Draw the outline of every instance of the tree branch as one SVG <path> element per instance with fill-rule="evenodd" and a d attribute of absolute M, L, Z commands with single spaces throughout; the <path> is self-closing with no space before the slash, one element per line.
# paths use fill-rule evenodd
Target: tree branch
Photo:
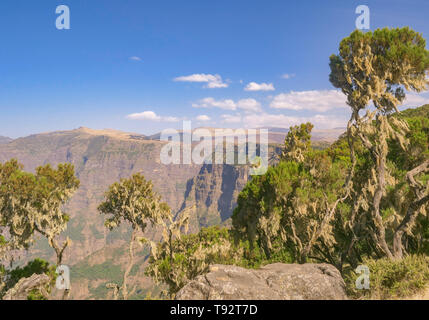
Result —
<path fill-rule="evenodd" d="M 429 172 L 429 159 L 422 163 L 422 164 L 411 170 L 406 175 L 408 183 L 413 190 L 416 198 L 410 205 L 404 218 L 400 224 L 395 231 L 394 236 L 393 244 L 393 248 L 395 259 L 401 259 L 403 256 L 403 252 L 402 237 L 404 233 L 415 225 L 415 223 L 420 207 L 429 201 L 429 194 L 425 195 L 424 187 L 419 183 L 415 179 L 416 176 L 422 173 Z"/>

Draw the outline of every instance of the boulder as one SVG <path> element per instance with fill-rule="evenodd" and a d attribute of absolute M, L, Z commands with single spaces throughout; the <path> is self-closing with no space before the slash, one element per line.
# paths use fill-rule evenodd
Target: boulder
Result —
<path fill-rule="evenodd" d="M 327 264 L 290 264 L 274 263 L 258 269 L 247 269 L 235 266 L 223 265 L 213 265 L 207 274 L 199 276 L 180 290 L 176 296 L 176 300 L 347 300 L 345 285 L 340 273 L 334 266 Z"/>
<path fill-rule="evenodd" d="M 49 296 L 44 287 L 50 282 L 50 278 L 45 274 L 34 274 L 28 278 L 24 278 L 20 279 L 18 283 L 12 288 L 8 290 L 2 300 L 27 300 L 28 296 L 33 289 L 40 289 L 42 294 L 46 297 Z"/>

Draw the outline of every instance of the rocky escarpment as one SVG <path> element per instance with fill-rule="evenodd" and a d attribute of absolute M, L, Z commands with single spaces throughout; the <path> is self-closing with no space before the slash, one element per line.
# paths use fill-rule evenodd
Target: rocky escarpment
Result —
<path fill-rule="evenodd" d="M 38 134 L 18 139 L 6 144 L 0 144 L 0 161 L 6 161 L 12 158 L 18 159 L 24 166 L 24 170 L 33 171 L 38 166 L 49 163 L 55 166 L 59 163 L 67 162 L 74 165 L 76 174 L 81 183 L 80 187 L 74 195 L 65 210 L 70 214 L 71 218 L 64 236 L 68 236 L 72 240 L 72 244 L 66 249 L 63 263 L 68 264 L 73 264 L 77 262 L 108 245 L 119 245 L 129 240 L 129 232 L 123 228 L 115 232 L 108 232 L 104 226 L 104 218 L 97 212 L 97 207 L 103 198 L 103 194 L 112 183 L 138 172 L 142 173 L 145 177 L 153 182 L 155 190 L 161 194 L 163 200 L 169 204 L 173 211 L 177 211 L 183 203 L 187 182 L 198 174 L 202 165 L 163 165 L 159 159 L 160 151 L 165 143 L 136 138 L 138 136 L 112 130 L 93 130 L 85 128 L 75 130 Z M 30 258 L 38 257 L 51 260 L 54 254 L 46 241 L 39 241 L 32 248 Z"/>
<path fill-rule="evenodd" d="M 246 269 L 236 266 L 212 265 L 208 274 L 197 277 L 178 292 L 176 299 L 181 300 L 346 300 L 345 285 L 340 273 L 334 266 L 326 264 L 306 264 L 302 265 L 277 263 L 265 266 L 257 270 Z"/>
<path fill-rule="evenodd" d="M 241 166 L 210 164 L 204 164 L 197 176 L 188 181 L 185 196 L 185 200 L 180 211 L 186 210 L 190 211 L 190 227 L 191 231 L 196 232 L 202 227 L 221 224 L 230 217 L 236 205 L 236 200 L 239 192 L 243 189 L 249 178 L 249 170 L 248 166 Z"/>
<path fill-rule="evenodd" d="M 86 128 L 80 128 L 75 130 L 37 134 L 11 141 L 7 139 L 0 139 L 0 162 L 15 158 L 23 164 L 25 170 L 32 171 L 38 166 L 48 163 L 55 165 L 65 162 L 73 164 L 81 185 L 65 209 L 72 217 L 63 236 L 67 236 L 73 241 L 65 252 L 63 263 L 72 266 L 73 289 L 71 295 L 78 299 L 106 297 L 105 283 L 120 277 L 128 260 L 126 245 L 130 238 L 130 230 L 124 225 L 117 230 L 110 232 L 104 227 L 104 217 L 98 213 L 97 206 L 103 198 L 103 194 L 110 184 L 138 172 L 153 182 L 155 189 L 176 213 L 186 210 L 190 211 L 190 232 L 197 232 L 199 228 L 217 224 L 227 224 L 235 206 L 237 197 L 249 178 L 247 166 L 197 164 L 185 165 L 163 165 L 159 157 L 161 149 L 165 143 L 157 140 L 157 136 L 149 137 L 133 133 L 129 133 L 112 130 L 94 130 Z M 45 239 L 40 239 L 32 246 L 25 259 L 42 258 L 54 262 L 54 253 Z M 144 277 L 144 265 L 148 252 L 141 250 L 138 263 L 141 268 L 133 270 L 133 281 L 142 281 L 138 288 L 146 288 L 151 285 L 148 279 Z M 269 154 L 269 163 L 275 162 L 281 150 L 279 146 L 270 145 Z M 147 237 L 157 241 L 161 237 L 157 230 L 148 229 Z M 285 131 L 278 135 L 279 141 L 284 140 Z"/>
<path fill-rule="evenodd" d="M 49 163 L 55 166 L 59 163 L 66 162 L 73 164 L 81 185 L 65 209 L 72 216 L 64 235 L 73 241 L 65 252 L 63 263 L 72 266 L 74 289 L 72 293 L 73 298 L 100 298 L 106 296 L 105 283 L 120 277 L 128 260 L 126 245 L 130 238 L 130 230 L 124 225 L 117 230 L 108 232 L 104 225 L 104 217 L 98 213 L 97 207 L 109 185 L 134 173 L 140 172 L 148 179 L 152 181 L 155 189 L 170 206 L 175 213 L 184 208 L 195 210 L 191 215 L 191 230 L 196 231 L 202 226 L 218 224 L 230 216 L 238 193 L 247 182 L 247 174 L 233 166 L 216 165 L 210 168 L 205 165 L 165 165 L 161 163 L 159 156 L 165 143 L 148 139 L 144 136 L 111 130 L 92 130 L 85 127 L 74 130 L 38 134 L 19 139 L 0 145 L 0 162 L 15 158 L 24 164 L 24 170 L 33 171 L 37 166 Z M 40 238 L 25 256 L 26 261 L 38 257 L 54 262 L 54 253 L 45 240 Z M 142 251 L 140 259 L 141 269 L 133 271 L 133 277 L 144 283 L 139 288 L 150 286 L 143 274 L 144 262 L 148 253 Z M 157 231 L 149 228 L 146 236 L 157 241 L 161 236 Z"/>

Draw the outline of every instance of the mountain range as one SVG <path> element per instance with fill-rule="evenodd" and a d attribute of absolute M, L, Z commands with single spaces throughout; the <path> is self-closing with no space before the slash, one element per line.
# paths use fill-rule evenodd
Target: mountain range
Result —
<path fill-rule="evenodd" d="M 103 217 L 98 214 L 97 207 L 109 185 L 138 171 L 153 182 L 155 189 L 170 206 L 175 215 L 184 210 L 191 210 L 190 229 L 192 233 L 202 227 L 218 224 L 227 224 L 234 208 L 237 196 L 249 179 L 249 168 L 245 166 L 238 166 L 222 164 L 163 165 L 160 160 L 160 151 L 165 142 L 159 140 L 160 134 L 149 136 L 112 130 L 95 130 L 83 127 L 75 130 L 36 134 L 16 139 L 0 137 L 0 161 L 4 162 L 12 158 L 18 159 L 27 171 L 34 171 L 37 166 L 49 163 L 53 165 L 65 162 L 72 163 L 75 167 L 76 176 L 80 179 L 81 185 L 65 209 L 72 216 L 64 236 L 70 237 L 72 243 L 65 253 L 64 263 L 72 266 L 71 270 L 74 287 L 73 298 L 100 298 L 106 295 L 105 283 L 110 280 L 120 280 L 121 271 L 126 262 L 125 246 L 129 238 L 129 230 L 124 226 L 110 233 L 104 226 Z M 152 282 L 143 275 L 143 266 L 148 254 L 147 248 L 140 250 L 138 266 L 131 275 L 140 286 L 139 293 L 152 287 Z M 280 151 L 280 145 L 284 140 L 287 130 L 269 127 L 270 159 L 274 159 Z M 53 253 L 46 240 L 40 239 L 26 256 L 26 260 L 39 257 L 53 261 Z M 315 143 L 328 144 L 336 139 L 345 129 L 338 128 L 331 130 L 316 130 L 313 135 Z M 160 238 L 157 230 L 148 230 L 147 235 L 154 239 Z"/>

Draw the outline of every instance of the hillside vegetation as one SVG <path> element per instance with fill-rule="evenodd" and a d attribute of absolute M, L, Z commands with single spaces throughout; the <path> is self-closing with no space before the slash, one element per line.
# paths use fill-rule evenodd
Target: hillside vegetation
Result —
<path fill-rule="evenodd" d="M 364 33 L 356 31 L 341 42 L 339 55 L 331 55 L 331 70 L 330 81 L 346 95 L 352 111 L 346 134 L 326 150 L 316 150 L 311 147 L 312 124 L 308 123 L 290 129 L 285 140 L 281 161 L 262 176 L 253 177 L 240 194 L 232 219 L 232 228 L 227 234 L 221 233 L 215 241 L 217 256 L 210 245 L 187 245 L 187 238 L 178 239 L 176 243 L 168 239 L 156 249 L 163 253 L 151 257 L 149 272 L 154 278 L 169 285 L 169 294 L 174 295 L 182 285 L 197 275 L 206 272 L 209 263 L 226 263 L 256 265 L 277 257 L 283 262 L 322 262 L 334 265 L 347 278 L 356 279 L 355 271 L 358 266 L 368 266 L 374 285 L 370 291 L 361 290 L 353 294 L 373 298 L 403 297 L 427 286 L 428 227 L 429 177 L 429 124 L 427 106 L 398 115 L 398 107 L 405 99 L 405 90 L 423 91 L 428 88 L 429 53 L 425 48 L 425 40 L 417 33 L 408 28 L 385 29 Z M 349 282 L 352 291 L 355 283 Z"/>
<path fill-rule="evenodd" d="M 426 288 L 429 283 L 429 220 L 427 215 L 428 201 L 421 206 L 415 222 L 402 241 L 406 246 L 407 256 L 403 259 L 387 259 L 373 243 L 370 234 L 372 226 L 368 222 L 369 218 L 367 208 L 353 209 L 353 198 L 347 200 L 341 192 L 346 182 L 347 170 L 351 164 L 347 141 L 344 136 L 326 150 L 311 149 L 309 141 L 310 125 L 291 128 L 291 136 L 297 134 L 301 143 L 294 144 L 307 150 L 302 153 L 286 145 L 283 159 L 263 176 L 253 177 L 239 195 L 237 207 L 234 211 L 231 229 L 216 227 L 202 229 L 199 233 L 187 236 L 172 242 L 173 259 L 163 253 L 157 260 L 151 257 L 147 274 L 168 285 L 170 294 L 174 294 L 189 281 L 206 272 L 210 264 L 231 264 L 254 269 L 273 262 L 292 263 L 322 262 L 335 265 L 343 274 L 351 297 L 384 299 L 408 297 Z M 410 130 L 407 135 L 412 153 L 399 153 L 393 142 L 389 157 L 392 161 L 390 167 L 397 178 L 391 182 L 398 186 L 390 189 L 381 209 L 390 247 L 393 242 L 393 234 L 401 224 L 401 215 L 395 212 L 395 206 L 399 206 L 399 213 L 406 212 L 412 202 L 412 195 L 408 194 L 405 179 L 404 157 L 412 160 L 412 155 L 429 157 L 429 111 L 425 106 L 411 111 L 422 116 L 404 117 L 408 111 L 400 115 L 407 121 Z M 363 147 L 359 146 L 355 185 L 367 177 L 369 159 Z M 361 264 L 370 268 L 371 282 L 370 290 L 357 290 L 355 284 L 359 275 L 354 271 Z M 418 176 L 428 189 L 429 174 Z M 298 153 L 306 161 L 292 160 Z M 359 213 L 362 220 L 357 222 Z M 163 247 L 158 245 L 161 252 Z"/>

